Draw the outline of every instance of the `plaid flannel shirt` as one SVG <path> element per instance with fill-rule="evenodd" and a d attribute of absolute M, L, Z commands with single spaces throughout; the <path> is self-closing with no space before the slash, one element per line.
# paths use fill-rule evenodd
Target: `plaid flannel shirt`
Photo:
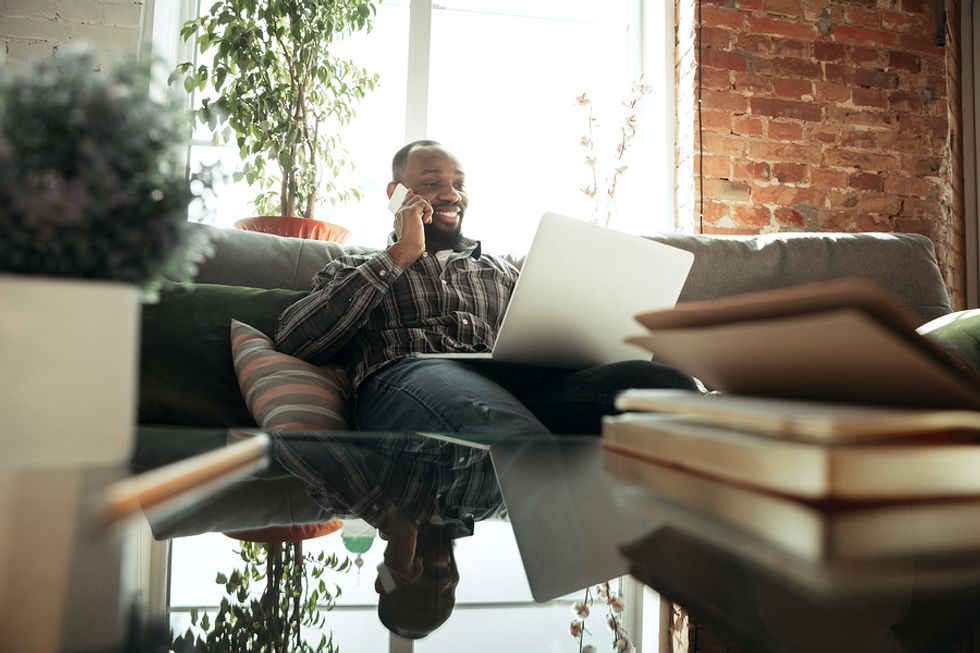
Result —
<path fill-rule="evenodd" d="M 332 261 L 314 277 L 311 294 L 286 309 L 280 317 L 276 331 L 276 346 L 279 351 L 316 363 L 345 362 L 355 390 L 370 374 L 398 359 L 420 353 L 489 352 L 493 347 L 502 318 L 518 276 L 518 271 L 503 259 L 481 253 L 480 242 L 464 239 L 442 267 L 435 256 L 425 254 L 403 271 L 386 251 L 369 254 L 343 256 Z"/>

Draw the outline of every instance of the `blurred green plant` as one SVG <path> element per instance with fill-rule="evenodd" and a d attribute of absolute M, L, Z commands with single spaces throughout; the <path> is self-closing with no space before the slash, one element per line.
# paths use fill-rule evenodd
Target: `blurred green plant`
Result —
<path fill-rule="evenodd" d="M 252 202 L 259 215 L 303 216 L 311 219 L 320 198 L 335 204 L 360 197 L 359 189 L 339 187 L 335 181 L 343 168 L 352 168 L 337 131 L 354 117 L 357 104 L 377 84 L 378 78 L 350 61 L 330 54 L 334 41 L 360 30 L 370 30 L 377 3 L 373 0 L 217 0 L 207 13 L 182 25 L 181 36 L 186 42 L 195 39 L 199 52 L 210 57 L 210 64 L 180 63 L 170 76 L 171 84 L 182 78 L 186 92 L 207 90 L 209 80 L 215 96 L 204 98 L 192 114 L 212 131 L 215 143 L 234 137 L 244 163 L 242 171 L 234 175 L 261 190 Z"/>
<path fill-rule="evenodd" d="M 244 568 L 233 570 L 229 576 L 218 572 L 215 583 L 224 586 L 227 596 L 222 598 L 217 615 L 213 618 L 194 609 L 191 614 L 192 626 L 172 639 L 171 650 L 176 653 L 260 652 L 265 653 L 337 653 L 338 649 L 331 635 L 322 634 L 318 644 L 312 645 L 303 638 L 303 629 L 322 629 L 326 622 L 324 612 L 331 610 L 341 593 L 340 587 L 323 578 L 328 571 L 346 573 L 351 567 L 350 560 L 321 552 L 315 557 L 303 552 L 302 541 L 278 543 L 241 542 L 240 556 L 244 564 Z M 257 598 L 252 591 L 253 584 L 264 580 L 266 584 Z"/>
<path fill-rule="evenodd" d="M 127 58 L 107 71 L 99 71 L 92 50 L 81 45 L 62 49 L 49 61 L 35 63 L 15 72 L 8 67 L 0 67 L 0 272 L 121 281 L 138 285 L 151 300 L 163 278 L 188 280 L 210 248 L 205 236 L 187 222 L 188 203 L 211 187 L 207 175 L 188 180 L 179 162 L 179 150 L 186 145 L 186 121 L 176 106 L 150 97 L 151 67 Z"/>

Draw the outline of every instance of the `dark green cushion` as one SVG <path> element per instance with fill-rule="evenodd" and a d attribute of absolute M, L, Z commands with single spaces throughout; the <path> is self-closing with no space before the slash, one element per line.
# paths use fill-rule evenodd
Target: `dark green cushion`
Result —
<path fill-rule="evenodd" d="M 139 417 L 140 423 L 176 424 L 192 426 L 246 426 L 255 424 L 242 398 L 232 363 L 230 340 L 230 322 L 233 317 L 272 336 L 279 313 L 306 295 L 305 291 L 274 289 L 270 290 L 209 284 L 169 284 L 161 289 L 159 302 L 143 306 L 140 372 Z"/>
<path fill-rule="evenodd" d="M 980 309 L 973 309 L 949 314 L 931 321 L 918 329 L 919 333 L 925 335 L 941 347 L 963 360 L 980 375 Z"/>

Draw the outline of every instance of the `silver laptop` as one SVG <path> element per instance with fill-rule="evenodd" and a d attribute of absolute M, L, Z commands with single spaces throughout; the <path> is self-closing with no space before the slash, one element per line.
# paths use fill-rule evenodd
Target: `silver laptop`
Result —
<path fill-rule="evenodd" d="M 634 318 L 637 313 L 674 306 L 693 263 L 693 253 L 638 236 L 630 235 L 553 213 L 545 213 L 542 217 L 501 325 L 492 354 L 425 354 L 426 357 L 472 359 L 490 358 L 496 361 L 568 368 L 580 368 L 634 359 L 649 359 L 651 354 L 642 348 L 624 343 L 624 338 L 636 334 L 639 328 Z"/>

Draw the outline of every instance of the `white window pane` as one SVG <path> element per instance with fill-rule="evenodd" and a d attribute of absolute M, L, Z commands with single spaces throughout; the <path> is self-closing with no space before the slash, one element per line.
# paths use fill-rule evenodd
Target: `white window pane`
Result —
<path fill-rule="evenodd" d="M 458 155 L 466 170 L 470 201 L 465 233 L 483 240 L 488 251 L 495 253 L 525 253 L 541 213 L 550 210 L 588 218 L 591 208 L 579 190 L 590 178 L 579 143 L 588 126 L 587 117 L 574 100 L 585 91 L 593 98 L 600 116 L 614 111 L 629 88 L 627 23 L 597 24 L 465 11 L 435 10 L 433 18 L 429 112 L 429 136 L 444 143 Z"/>
<path fill-rule="evenodd" d="M 387 210 L 386 187 L 391 178 L 390 165 L 392 156 L 404 144 L 409 12 L 407 3 L 396 4 L 385 2 L 379 6 L 373 29 L 370 33 L 358 33 L 338 44 L 337 53 L 352 59 L 359 65 L 380 76 L 379 84 L 360 104 L 355 118 L 343 131 L 342 141 L 355 168 L 353 174 L 344 174 L 341 183 L 359 187 L 363 195 L 361 202 L 352 201 L 343 206 L 332 207 L 328 205 L 318 211 L 317 218 L 345 226 L 352 232 L 347 243 L 383 248 L 392 227 L 392 216 Z"/>

